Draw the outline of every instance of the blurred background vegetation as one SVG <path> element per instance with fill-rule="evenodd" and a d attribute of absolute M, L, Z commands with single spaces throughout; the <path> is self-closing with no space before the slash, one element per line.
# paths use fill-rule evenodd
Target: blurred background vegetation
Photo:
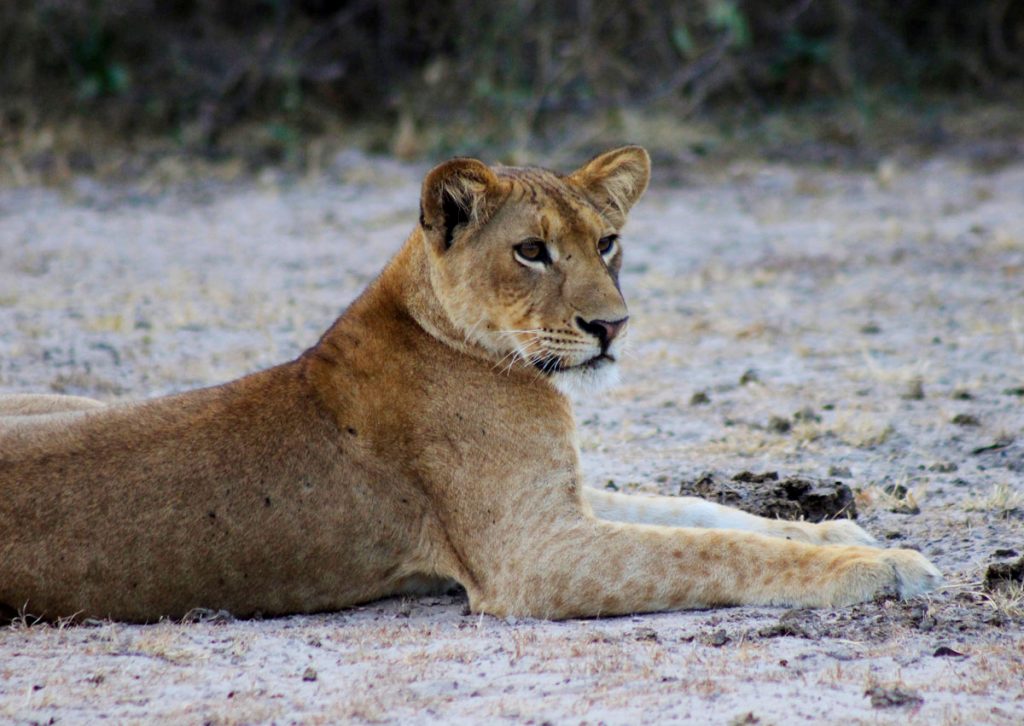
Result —
<path fill-rule="evenodd" d="M 867 159 L 892 136 L 933 147 L 964 131 L 980 142 L 994 137 L 1019 139 L 1024 71 L 1024 0 L 695 0 L 690 2 L 494 0 L 40 0 L 0 3 L 0 143 L 22 149 L 18 163 L 44 166 L 58 157 L 73 170 L 94 165 L 97 149 L 112 145 L 173 149 L 212 158 L 245 150 L 252 164 L 306 162 L 325 143 L 354 144 L 408 158 L 470 152 L 513 159 L 564 146 L 583 151 L 619 137 L 651 144 L 660 155 L 683 161 L 724 153 L 746 142 L 776 154 L 840 162 Z"/>

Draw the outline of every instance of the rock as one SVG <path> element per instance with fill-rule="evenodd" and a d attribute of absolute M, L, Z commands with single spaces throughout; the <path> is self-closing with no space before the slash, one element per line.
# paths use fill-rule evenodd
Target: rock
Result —
<path fill-rule="evenodd" d="M 313 682 L 318 679 L 318 675 L 315 669 L 311 667 L 307 667 L 302 675 L 302 680 L 306 682 Z"/>
<path fill-rule="evenodd" d="M 980 426 L 980 420 L 972 414 L 961 413 L 956 415 L 951 419 L 951 423 L 961 426 L 972 426 L 970 427 Z"/>
<path fill-rule="evenodd" d="M 689 402 L 691 406 L 706 405 L 710 403 L 710 398 L 706 392 L 700 391 L 692 395 Z"/>

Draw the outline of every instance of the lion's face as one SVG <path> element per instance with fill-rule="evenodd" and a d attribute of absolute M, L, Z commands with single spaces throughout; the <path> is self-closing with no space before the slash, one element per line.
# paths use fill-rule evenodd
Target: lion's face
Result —
<path fill-rule="evenodd" d="M 617 283 L 623 251 L 619 233 L 629 209 L 646 187 L 649 175 L 649 157 L 640 147 L 626 147 L 601 156 L 568 177 L 538 168 L 489 168 L 474 160 L 455 160 L 432 170 L 424 184 L 423 227 L 430 255 L 431 281 L 451 323 L 467 343 L 486 353 L 498 369 L 529 368 L 561 385 L 599 380 L 615 369 L 628 323 L 628 312 Z"/>

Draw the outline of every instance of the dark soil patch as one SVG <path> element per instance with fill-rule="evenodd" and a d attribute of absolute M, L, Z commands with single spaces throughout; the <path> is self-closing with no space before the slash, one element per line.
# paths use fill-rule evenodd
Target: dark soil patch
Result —
<path fill-rule="evenodd" d="M 992 608 L 985 598 L 968 593 L 962 593 L 954 597 L 940 595 L 930 603 L 883 600 L 831 611 L 803 609 L 784 612 L 775 623 L 747 632 L 744 637 L 751 640 L 790 637 L 812 640 L 835 639 L 860 642 L 883 642 L 915 632 L 935 639 L 933 648 L 950 647 L 945 643 L 961 643 L 968 637 L 974 639 L 995 636 L 993 629 L 1007 624 L 1009 620 L 1004 614 Z"/>
<path fill-rule="evenodd" d="M 1000 562 L 989 565 L 985 572 L 984 581 L 985 589 L 994 590 L 1014 583 L 1019 584 L 1024 583 L 1024 555 L 1011 562 Z"/>
<path fill-rule="evenodd" d="M 696 496 L 747 511 L 764 517 L 815 522 L 842 517 L 855 519 L 857 515 L 852 489 L 842 482 L 804 477 L 780 478 L 777 472 L 755 473 L 744 471 L 727 480 L 716 473 L 704 473 L 696 481 L 684 481 L 680 483 L 678 494 Z"/>

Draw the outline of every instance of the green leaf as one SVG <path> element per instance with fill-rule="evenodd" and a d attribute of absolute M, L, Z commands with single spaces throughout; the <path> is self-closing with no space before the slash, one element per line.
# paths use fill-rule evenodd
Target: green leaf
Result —
<path fill-rule="evenodd" d="M 684 26 L 675 26 L 671 33 L 671 40 L 674 46 L 679 53 L 686 57 L 692 57 L 694 49 L 694 41 L 688 29 Z"/>
<path fill-rule="evenodd" d="M 750 44 L 751 36 L 749 24 L 734 0 L 718 0 L 708 6 L 708 20 L 712 26 L 724 30 L 729 33 L 732 45 L 739 47 L 745 47 Z"/>

